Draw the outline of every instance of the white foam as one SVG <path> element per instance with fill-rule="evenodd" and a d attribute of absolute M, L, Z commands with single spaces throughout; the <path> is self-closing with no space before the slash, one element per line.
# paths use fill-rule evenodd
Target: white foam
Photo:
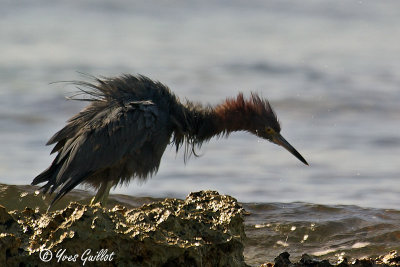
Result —
<path fill-rule="evenodd" d="M 353 250 L 354 249 L 359 248 L 363 248 L 371 244 L 368 242 L 358 242 L 352 245 Z"/>
<path fill-rule="evenodd" d="M 317 256 L 322 256 L 327 254 L 332 253 L 336 251 L 335 249 L 327 249 L 325 250 L 317 251 L 313 253 L 312 254 L 312 255 Z"/>
<path fill-rule="evenodd" d="M 289 245 L 287 242 L 279 240 L 280 241 L 278 241 L 275 243 L 284 247 L 288 247 Z"/>

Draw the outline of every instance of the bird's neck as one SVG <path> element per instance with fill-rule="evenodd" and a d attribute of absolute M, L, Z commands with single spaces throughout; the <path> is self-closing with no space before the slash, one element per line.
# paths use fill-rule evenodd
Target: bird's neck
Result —
<path fill-rule="evenodd" d="M 183 121 L 186 122 L 180 125 L 181 133 L 187 140 L 191 140 L 193 143 L 201 145 L 201 143 L 210 139 L 215 136 L 219 137 L 220 136 L 229 135 L 231 132 L 245 130 L 249 129 L 249 125 L 250 123 L 248 114 L 249 110 L 244 106 L 237 103 L 236 98 L 235 101 L 229 100 L 213 107 L 209 106 L 205 107 L 200 105 L 196 105 L 189 102 L 184 107 L 184 113 L 182 117 L 179 121 Z"/>

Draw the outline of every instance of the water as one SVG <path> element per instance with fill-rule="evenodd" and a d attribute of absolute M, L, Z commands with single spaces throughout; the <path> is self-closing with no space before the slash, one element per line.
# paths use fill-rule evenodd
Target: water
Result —
<path fill-rule="evenodd" d="M 108 76 L 124 73 L 140 73 L 163 82 L 182 98 L 215 104 L 241 91 L 248 95 L 254 90 L 270 100 L 282 124 L 282 135 L 295 146 L 310 163 L 309 168 L 282 149 L 245 133 L 233 133 L 228 139 L 214 140 L 203 146 L 201 158 L 192 158 L 185 167 L 182 153 L 175 154 L 174 149 L 167 149 L 157 175 L 144 184 L 132 182 L 129 187 L 118 188 L 113 192 L 137 196 L 168 197 L 184 197 L 191 191 L 210 189 L 234 196 L 241 202 L 274 205 L 269 203 L 297 203 L 276 205 L 299 205 L 308 212 L 307 205 L 327 205 L 341 210 L 342 205 L 354 205 L 366 208 L 368 212 L 398 208 L 400 196 L 400 135 L 400 75 L 400 29 L 400 3 L 396 1 L 301 1 L 255 1 L 245 4 L 239 1 L 205 1 L 194 3 L 183 1 L 83 1 L 35 1 L 2 2 L 0 30 L 0 182 L 9 184 L 28 185 L 33 178 L 51 163 L 50 148 L 43 146 L 54 132 L 61 128 L 66 120 L 82 107 L 82 103 L 64 100 L 76 90 L 63 84 L 48 84 L 55 81 L 86 79 L 77 72 Z M 354 208 L 352 217 L 362 216 L 362 209 Z M 384 239 L 399 241 L 398 232 Z M 333 215 L 328 212 L 320 215 L 326 219 Z M 329 243 L 328 250 L 337 243 Z"/>
<path fill-rule="evenodd" d="M 329 259 L 331 263 L 340 262 L 345 257 L 350 261 L 356 258 L 375 257 L 385 254 L 390 250 L 400 250 L 400 233 L 399 226 L 400 214 L 399 210 L 362 208 L 350 205 L 324 205 L 295 202 L 291 203 L 244 204 L 244 208 L 252 214 L 246 220 L 245 230 L 247 237 L 245 245 L 245 257 L 249 264 L 261 264 L 267 260 L 272 261 L 280 252 L 287 251 L 291 254 L 291 259 L 298 260 L 305 253 L 321 259 Z"/>

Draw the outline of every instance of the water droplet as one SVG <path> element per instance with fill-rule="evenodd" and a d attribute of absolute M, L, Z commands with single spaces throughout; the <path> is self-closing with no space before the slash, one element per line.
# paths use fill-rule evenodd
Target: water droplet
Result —
<path fill-rule="evenodd" d="M 20 195 L 21 199 L 22 198 L 28 195 L 28 192 L 22 192 Z"/>
<path fill-rule="evenodd" d="M 290 230 L 292 231 L 296 230 L 296 226 L 292 226 Z"/>

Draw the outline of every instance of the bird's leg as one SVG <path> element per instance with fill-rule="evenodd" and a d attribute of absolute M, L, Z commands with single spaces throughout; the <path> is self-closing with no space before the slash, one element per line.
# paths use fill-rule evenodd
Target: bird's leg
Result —
<path fill-rule="evenodd" d="M 111 187 L 113 186 L 113 182 L 111 181 L 106 182 L 108 183 L 102 183 L 102 184 L 97 193 L 92 199 L 90 205 L 96 205 L 94 204 L 99 203 L 104 207 L 106 205 Z"/>

